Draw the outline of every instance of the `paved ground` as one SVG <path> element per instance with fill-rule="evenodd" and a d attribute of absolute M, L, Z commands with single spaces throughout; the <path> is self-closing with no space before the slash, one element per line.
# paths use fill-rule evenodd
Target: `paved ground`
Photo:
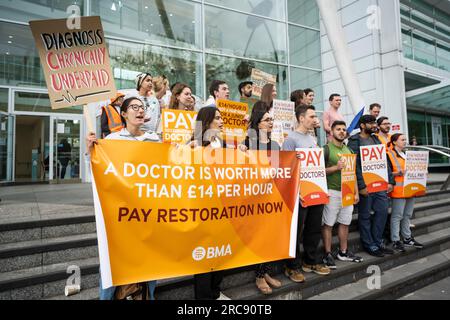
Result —
<path fill-rule="evenodd" d="M 409 294 L 401 298 L 400 300 L 450 300 L 450 277 L 434 283 L 430 285 L 419 290 Z"/>
<path fill-rule="evenodd" d="M 48 219 L 56 216 L 66 215 L 73 216 L 94 213 L 92 190 L 91 183 L 86 184 L 60 184 L 62 185 L 53 184 L 0 187 L 0 222 L 27 220 L 33 220 Z"/>

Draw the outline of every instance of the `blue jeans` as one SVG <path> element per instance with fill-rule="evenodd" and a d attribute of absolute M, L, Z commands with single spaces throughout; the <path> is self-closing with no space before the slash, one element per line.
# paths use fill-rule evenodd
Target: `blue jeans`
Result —
<path fill-rule="evenodd" d="M 392 209 L 390 229 L 391 229 L 391 241 L 400 241 L 400 232 L 404 239 L 411 238 L 410 219 L 412 216 L 414 208 L 415 198 L 410 198 L 406 199 L 392 199 Z"/>
<path fill-rule="evenodd" d="M 360 201 L 358 205 L 358 220 L 361 243 L 366 251 L 374 251 L 380 249 L 383 243 L 382 238 L 387 219 L 388 211 L 388 200 L 386 192 L 378 192 L 370 194 L 366 197 L 364 196 L 360 196 Z M 373 215 L 369 214 L 371 210 L 375 211 Z"/>
<path fill-rule="evenodd" d="M 102 285 L 101 276 L 99 278 L 99 300 L 113 300 L 115 292 L 116 287 L 110 287 L 106 289 L 103 289 Z M 155 288 L 156 286 L 156 280 L 152 281 L 148 281 L 149 294 L 149 299 L 151 300 L 155 300 L 154 295 Z"/>

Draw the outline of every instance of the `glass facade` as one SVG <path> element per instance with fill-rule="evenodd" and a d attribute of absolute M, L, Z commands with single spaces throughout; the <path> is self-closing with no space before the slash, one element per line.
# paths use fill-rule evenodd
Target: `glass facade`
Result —
<path fill-rule="evenodd" d="M 134 79 L 139 72 L 147 71 L 155 75 L 165 75 L 171 83 L 184 82 L 191 86 L 195 95 L 204 99 L 208 98 L 208 85 L 214 78 L 228 81 L 231 92 L 231 99 L 239 100 L 238 83 L 250 79 L 252 67 L 276 76 L 278 99 L 288 99 L 290 91 L 310 87 L 316 91 L 316 107 L 318 111 L 323 111 L 319 13 L 315 0 L 254 0 L 250 1 L 230 0 L 76 0 L 45 1 L 41 0 L 0 0 L 0 112 L 2 116 L 3 139 L 11 140 L 11 133 L 21 125 L 42 120 L 35 117 L 79 117 L 83 111 L 79 107 L 51 110 L 45 90 L 45 81 L 32 35 L 28 25 L 29 20 L 65 18 L 77 11 L 82 15 L 100 15 L 105 32 L 117 89 L 135 88 Z M 10 159 L 13 150 L 1 148 L 1 182 L 14 173 L 5 174 L 6 153 Z M 1 145 L 13 145 L 10 140 Z"/>
<path fill-rule="evenodd" d="M 404 56 L 411 59 L 445 70 L 450 71 L 450 15 L 440 10 L 421 0 L 401 0 L 401 9 L 402 35 Z"/>

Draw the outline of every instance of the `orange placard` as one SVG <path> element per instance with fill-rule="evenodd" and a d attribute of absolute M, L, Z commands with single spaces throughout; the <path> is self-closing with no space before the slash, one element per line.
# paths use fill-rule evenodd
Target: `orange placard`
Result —
<path fill-rule="evenodd" d="M 114 79 L 110 65 L 110 60 L 101 22 L 99 15 L 89 17 L 79 17 L 79 28 L 70 25 L 71 19 L 62 19 L 30 21 L 30 27 L 34 37 L 44 74 L 52 108 L 56 109 L 96 102 L 109 99 L 115 95 L 116 91 Z"/>
<path fill-rule="evenodd" d="M 178 110 L 170 109 L 162 109 L 162 127 L 163 141 L 166 143 L 184 143 L 188 141 L 192 136 L 195 127 L 195 123 L 197 112 L 191 111 Z"/>
<path fill-rule="evenodd" d="M 363 178 L 367 188 L 368 193 L 372 193 L 384 191 L 388 190 L 388 179 L 387 162 L 386 147 L 382 144 L 377 145 L 367 146 L 361 146 L 360 149 L 361 165 Z"/>
<path fill-rule="evenodd" d="M 300 193 L 302 200 L 302 206 L 306 207 L 315 205 L 326 204 L 329 202 L 328 195 L 328 190 L 326 177 L 326 173 L 323 149 L 319 148 L 298 148 L 296 150 L 299 155 L 300 163 Z"/>
<path fill-rule="evenodd" d="M 102 280 L 104 287 L 202 273 L 214 270 L 221 270 L 287 258 L 295 256 L 299 181 L 299 163 L 294 152 L 280 152 L 278 161 L 268 157 L 266 152 L 254 151 L 243 153 L 238 150 L 204 148 L 145 142 L 100 140 L 92 155 L 93 186 Z"/>
<path fill-rule="evenodd" d="M 226 141 L 235 141 L 240 142 L 244 140 L 246 136 L 247 130 L 247 122 L 245 121 L 245 117 L 248 111 L 248 105 L 245 103 L 238 102 L 227 100 L 217 100 L 217 107 L 221 113 L 222 118 L 224 122 L 224 136 Z"/>
<path fill-rule="evenodd" d="M 342 154 L 340 159 L 344 159 L 345 163 L 344 167 L 341 171 L 341 189 L 342 203 L 342 207 L 345 207 L 353 205 L 355 201 L 355 194 L 356 172 L 355 174 L 356 166 L 356 154 Z"/>

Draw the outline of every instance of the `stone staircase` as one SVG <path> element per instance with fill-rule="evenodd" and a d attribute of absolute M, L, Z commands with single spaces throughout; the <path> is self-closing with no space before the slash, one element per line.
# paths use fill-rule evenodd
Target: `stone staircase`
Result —
<path fill-rule="evenodd" d="M 281 281 L 284 286 L 273 290 L 273 295 L 267 296 L 260 294 L 255 285 L 254 265 L 225 271 L 226 275 L 222 284 L 224 293 L 234 299 L 387 299 L 398 298 L 450 275 L 450 190 L 439 191 L 443 181 L 429 183 L 428 195 L 417 199 L 413 222 L 414 226 L 413 233 L 417 240 L 425 245 L 425 249 L 408 248 L 406 252 L 378 258 L 367 255 L 361 249 L 355 214 L 350 230 L 349 246 L 351 250 L 364 258 L 364 262 L 358 264 L 337 262 L 337 269 L 327 276 L 307 274 L 305 283 L 299 284 L 293 283 L 282 274 L 282 263 L 275 263 L 273 271 L 275 277 Z M 92 213 L 86 214 L 55 215 L 46 219 L 32 220 L 23 219 L 0 224 L 0 299 L 67 299 L 71 300 L 86 299 L 98 299 L 98 287 L 99 267 L 94 215 Z M 156 299 L 194 299 L 193 276 L 183 277 L 158 281 L 156 292 Z M 81 293 L 68 297 L 64 297 L 64 288 L 69 275 L 66 269 L 73 264 L 81 269 Z M 368 267 L 373 265 L 379 266 L 382 272 L 380 290 L 367 290 Z M 333 248 L 337 243 L 337 237 L 333 238 Z"/>

